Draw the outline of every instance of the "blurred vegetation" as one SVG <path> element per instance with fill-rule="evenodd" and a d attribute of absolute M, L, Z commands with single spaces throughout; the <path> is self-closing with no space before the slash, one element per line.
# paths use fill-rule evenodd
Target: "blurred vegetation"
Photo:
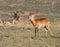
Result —
<path fill-rule="evenodd" d="M 20 21 L 20 23 L 19 27 L 15 26 L 9 26 L 11 27 L 7 26 L 0 26 L 0 47 L 60 47 L 60 34 L 57 33 L 60 33 L 60 0 L 0 0 L 0 19 L 7 19 L 12 18 L 13 14 L 12 13 L 17 10 L 19 11 L 19 16 L 21 16 L 23 20 Z M 23 14 L 26 12 L 32 12 L 36 14 L 40 13 L 39 14 L 39 15 L 36 16 L 36 18 L 40 18 L 44 17 L 48 18 L 51 22 L 51 26 L 52 24 L 51 29 L 51 30 L 55 36 L 47 36 L 46 38 L 44 30 L 39 30 L 39 37 L 35 38 L 34 37 L 34 27 L 31 25 L 26 23 L 29 22 L 28 18 L 29 17 Z M 10 13 L 11 13 L 11 15 L 7 14 Z M 7 12 L 9 13 L 6 13 Z"/>

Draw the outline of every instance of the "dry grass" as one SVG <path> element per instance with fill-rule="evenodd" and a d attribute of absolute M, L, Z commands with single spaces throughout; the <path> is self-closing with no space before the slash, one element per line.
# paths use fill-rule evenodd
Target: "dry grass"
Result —
<path fill-rule="evenodd" d="M 21 21 L 16 24 L 11 24 L 7 25 L 6 23 L 6 25 L 2 24 L 0 24 L 0 47 L 60 47 L 60 8 L 59 3 L 60 5 L 60 0 L 52 0 L 54 1 L 50 0 L 29 0 L 31 1 L 27 0 L 0 0 L 0 19 L 3 19 L 1 20 L 12 18 L 12 16 L 11 18 L 12 14 L 11 16 L 12 12 L 16 11 L 14 10 L 19 10 L 19 15 L 21 19 L 19 20 Z M 45 31 L 43 30 L 39 30 L 39 37 L 34 37 L 34 28 L 31 24 L 30 22 L 29 24 L 28 16 L 27 16 L 29 13 L 30 12 L 36 13 L 34 14 L 37 15 L 36 18 L 46 17 L 46 18 L 50 19 L 51 23 L 51 31 L 53 32 L 54 36 L 49 36 L 51 35 L 45 36 Z"/>
<path fill-rule="evenodd" d="M 39 30 L 39 37 L 34 37 L 34 29 L 33 26 L 31 24 L 26 24 L 26 22 L 23 20 L 24 22 L 20 21 L 20 23 L 16 24 L 13 25 L 13 26 L 0 26 L 0 47 L 60 47 L 60 35 L 58 34 L 60 30 L 59 28 L 57 25 L 54 26 L 54 24 L 52 25 L 52 29 L 51 30 L 53 32 L 54 36 L 49 36 L 49 35 L 48 36 L 45 36 L 45 33 L 44 30 Z M 56 26 L 56 27 L 55 27 Z"/>

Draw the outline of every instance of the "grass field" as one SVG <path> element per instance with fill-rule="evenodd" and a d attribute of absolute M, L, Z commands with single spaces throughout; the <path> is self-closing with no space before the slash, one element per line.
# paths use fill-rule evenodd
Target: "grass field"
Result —
<path fill-rule="evenodd" d="M 12 26 L 7 25 L 6 27 L 6 25 L 0 26 L 0 47 L 60 47 L 60 0 L 0 0 L 0 19 L 5 20 L 3 19 L 8 19 L 12 18 L 12 13 L 16 10 L 20 11 L 19 12 L 19 14 L 18 15 L 23 19 L 21 20 L 20 20 L 19 24 L 15 24 Z M 54 35 L 55 36 L 50 36 L 48 35 L 47 37 L 44 30 L 39 30 L 39 37 L 36 37 L 35 39 L 34 34 L 34 27 L 30 24 L 27 23 L 29 22 L 27 17 L 29 16 L 25 16 L 29 13 L 27 12 L 32 12 L 36 14 L 36 18 L 40 18 L 44 17 L 48 18 L 51 22 L 51 31 Z"/>

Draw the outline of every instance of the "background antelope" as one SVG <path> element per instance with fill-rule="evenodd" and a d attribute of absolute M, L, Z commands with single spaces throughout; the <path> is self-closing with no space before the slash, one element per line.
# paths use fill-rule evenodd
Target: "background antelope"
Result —
<path fill-rule="evenodd" d="M 50 32 L 51 34 L 50 27 L 50 21 L 46 18 L 35 19 L 35 15 L 34 15 L 31 13 L 30 12 L 28 19 L 29 17 L 30 22 L 31 22 L 35 29 L 35 37 L 37 32 L 38 33 L 38 29 L 42 27 L 46 32 L 46 37 L 47 35 L 47 33 Z M 37 34 L 37 35 L 38 35 L 39 34 Z"/>
<path fill-rule="evenodd" d="M 12 19 L 6 19 L 1 21 L 3 22 L 1 23 L 8 24 L 14 24 L 14 20 Z"/>

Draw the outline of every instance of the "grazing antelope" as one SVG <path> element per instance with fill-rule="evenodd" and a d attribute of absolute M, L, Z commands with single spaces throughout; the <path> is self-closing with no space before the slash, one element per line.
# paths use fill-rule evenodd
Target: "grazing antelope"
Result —
<path fill-rule="evenodd" d="M 1 23 L 6 24 L 13 24 L 18 23 L 18 21 L 13 19 L 4 19 L 6 20 L 2 20 Z"/>
<path fill-rule="evenodd" d="M 28 18 L 31 22 L 35 29 L 35 37 L 37 32 L 38 33 L 38 29 L 42 27 L 44 30 L 45 28 L 46 34 L 47 37 L 47 33 L 50 32 L 51 34 L 50 27 L 50 21 L 46 18 L 37 19 L 33 18 L 36 16 L 34 15 L 31 13 L 30 13 Z M 39 34 L 37 34 L 37 35 L 38 35 Z"/>
<path fill-rule="evenodd" d="M 14 25 L 13 20 L 14 19 L 4 19 L 6 20 L 2 20 L 2 23 L 6 24 L 9 23 L 9 24 L 13 23 Z"/>

